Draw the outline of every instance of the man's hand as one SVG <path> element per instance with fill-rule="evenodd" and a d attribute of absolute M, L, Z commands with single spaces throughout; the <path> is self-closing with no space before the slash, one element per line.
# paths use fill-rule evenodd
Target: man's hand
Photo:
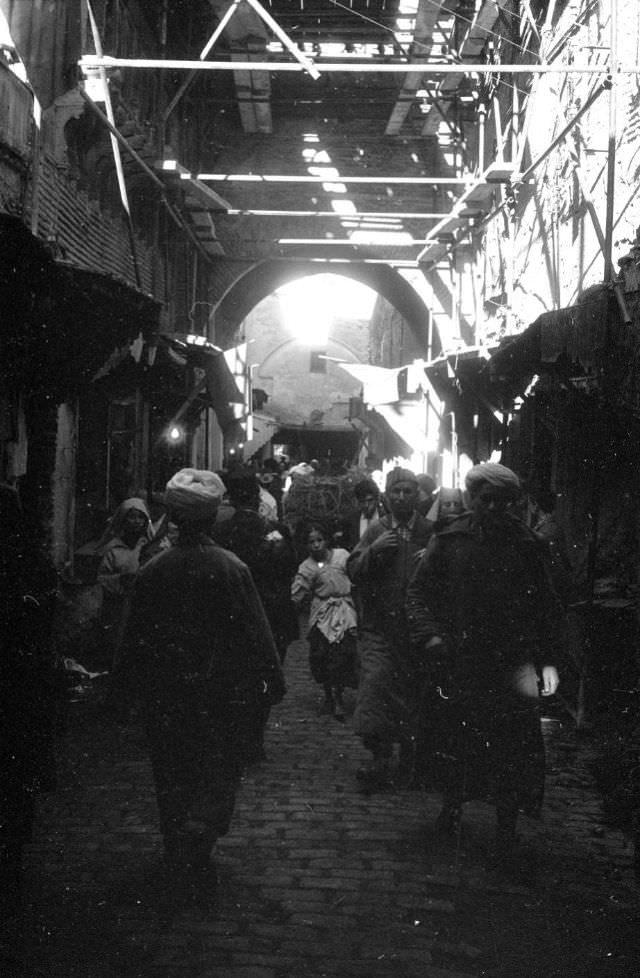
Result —
<path fill-rule="evenodd" d="M 541 696 L 550 696 L 556 693 L 559 683 L 559 676 L 555 667 L 551 666 L 545 666 L 542 670 L 541 676 L 542 674 Z"/>
<path fill-rule="evenodd" d="M 370 549 L 373 554 L 380 554 L 388 551 L 392 551 L 398 549 L 398 536 L 396 530 L 386 530 L 371 543 Z"/>
<path fill-rule="evenodd" d="M 443 639 L 439 636 L 433 636 L 425 645 L 425 650 L 431 650 L 435 649 L 444 644 Z"/>

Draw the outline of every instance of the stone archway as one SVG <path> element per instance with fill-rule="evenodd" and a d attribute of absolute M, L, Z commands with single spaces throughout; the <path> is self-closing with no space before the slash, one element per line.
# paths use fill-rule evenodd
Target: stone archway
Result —
<path fill-rule="evenodd" d="M 400 273 L 389 265 L 343 264 L 330 264 L 292 259 L 285 262 L 281 260 L 266 260 L 258 263 L 239 275 L 214 306 L 210 315 L 211 337 L 216 343 L 224 348 L 233 344 L 238 327 L 255 306 L 279 287 L 300 278 L 327 273 L 345 276 L 369 287 L 385 299 L 401 315 L 420 346 L 426 350 L 430 311 L 420 295 Z M 437 355 L 441 350 L 440 338 L 436 336 L 433 354 Z"/>

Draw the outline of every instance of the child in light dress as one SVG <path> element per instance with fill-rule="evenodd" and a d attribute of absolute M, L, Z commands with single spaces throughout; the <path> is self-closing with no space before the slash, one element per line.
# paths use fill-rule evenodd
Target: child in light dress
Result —
<path fill-rule="evenodd" d="M 301 607 L 309 603 L 309 644 L 310 668 L 314 680 L 324 688 L 324 711 L 332 714 L 339 720 L 344 720 L 344 688 L 357 686 L 356 669 L 356 636 L 357 616 L 351 592 L 351 582 L 345 569 L 349 551 L 331 546 L 330 536 L 321 523 L 313 522 L 307 527 L 305 539 L 309 555 L 299 566 L 291 587 L 291 596 L 294 604 Z"/>

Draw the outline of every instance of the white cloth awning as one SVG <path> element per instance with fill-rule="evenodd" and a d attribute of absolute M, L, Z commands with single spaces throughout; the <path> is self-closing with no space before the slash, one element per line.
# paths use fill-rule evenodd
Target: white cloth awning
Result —
<path fill-rule="evenodd" d="M 398 375 L 404 368 L 388 368 L 367 364 L 348 363 L 344 362 L 338 365 L 363 384 L 363 401 L 370 406 L 395 403 L 399 400 Z"/>
<path fill-rule="evenodd" d="M 424 446 L 426 436 L 425 425 L 426 416 L 423 405 L 416 403 L 404 404 L 400 406 L 384 404 L 378 404 L 375 409 L 378 414 L 383 417 L 392 429 L 414 452 L 421 450 Z"/>

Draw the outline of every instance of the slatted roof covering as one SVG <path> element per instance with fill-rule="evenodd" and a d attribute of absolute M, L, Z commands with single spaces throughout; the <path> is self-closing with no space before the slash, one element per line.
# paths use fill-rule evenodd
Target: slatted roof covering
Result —
<path fill-rule="evenodd" d="M 162 58 L 141 63 L 117 58 L 111 63 L 119 68 L 170 69 L 179 80 L 168 111 L 183 99 L 198 100 L 212 121 L 196 162 L 181 157 L 157 162 L 162 179 L 188 182 L 188 216 L 211 254 L 238 254 L 238 241 L 248 258 L 291 257 L 430 266 L 443 260 L 504 198 L 498 187 L 519 177 L 514 133 L 508 134 L 509 114 L 524 112 L 532 75 L 491 75 L 508 59 L 525 71 L 540 65 L 540 34 L 555 5 L 541 0 L 173 0 L 167 6 L 167 41 Z M 158 23 L 163 4 L 146 0 L 149 17 Z M 228 206 L 203 193 L 206 185 Z M 493 97 L 500 85 L 504 98 Z"/>
<path fill-rule="evenodd" d="M 267 0 L 264 6 L 297 44 L 327 44 L 352 46 L 387 44 L 394 45 L 400 53 L 402 39 L 394 41 L 394 33 L 398 31 L 398 18 L 402 15 L 406 38 L 410 40 L 412 24 L 411 10 L 416 4 L 408 4 L 402 0 L 315 0 Z"/>
<path fill-rule="evenodd" d="M 213 237 L 224 243 L 226 231 L 241 227 L 244 240 L 285 255 L 375 259 L 381 248 L 396 261 L 414 260 L 430 229 L 449 211 L 450 195 L 430 177 L 430 183 L 417 182 L 432 174 L 454 180 L 456 171 L 439 166 L 436 137 L 427 143 L 421 136 L 430 99 L 422 90 L 423 74 L 353 73 L 354 64 L 406 64 L 426 58 L 447 61 L 441 49 L 451 30 L 457 0 L 267 0 L 262 5 L 246 0 L 230 5 L 229 0 L 209 0 L 214 17 L 201 34 L 199 55 L 243 64 L 231 76 L 217 81 L 211 108 L 224 112 L 225 142 L 207 169 L 191 173 L 192 180 L 208 184 L 230 203 L 226 210 L 213 207 Z M 249 62 L 295 61 L 294 46 L 302 58 L 318 65 L 319 78 L 306 71 L 294 73 L 247 69 Z M 274 138 L 283 154 L 282 174 L 292 180 L 243 182 L 232 175 L 273 177 Z M 178 159 L 163 171 L 167 180 L 179 170 L 186 180 L 184 162 Z M 322 74 L 322 63 L 328 60 L 345 66 L 345 70 Z M 252 142 L 243 141 L 232 127 L 235 109 L 240 129 Z M 190 192 L 190 218 L 195 219 L 194 194 Z M 447 190 L 465 190 L 463 180 Z M 207 220 L 198 215 L 199 235 Z M 194 79 L 190 93 L 203 83 Z M 188 56 L 196 57 L 195 43 Z"/>

